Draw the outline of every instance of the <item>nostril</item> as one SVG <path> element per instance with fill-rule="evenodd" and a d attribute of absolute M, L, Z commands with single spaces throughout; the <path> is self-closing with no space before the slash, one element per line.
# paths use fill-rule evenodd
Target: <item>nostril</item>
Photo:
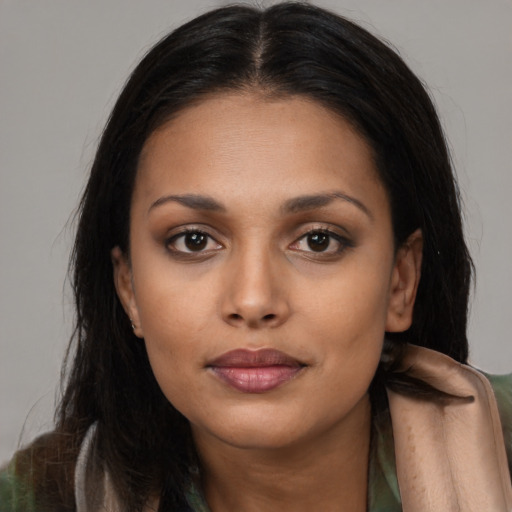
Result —
<path fill-rule="evenodd" d="M 246 316 L 242 314 L 236 313 L 230 313 L 227 318 L 228 322 L 230 322 L 234 325 L 240 325 L 246 323 L 254 328 L 258 325 L 268 325 L 273 324 L 278 317 L 276 314 L 272 313 L 261 316 L 256 315 L 253 317 L 250 313 Z"/>

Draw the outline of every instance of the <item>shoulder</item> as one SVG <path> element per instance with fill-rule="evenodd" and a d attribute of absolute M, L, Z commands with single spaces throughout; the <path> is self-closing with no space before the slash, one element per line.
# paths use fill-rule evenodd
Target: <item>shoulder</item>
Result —
<path fill-rule="evenodd" d="M 0 511 L 5 512 L 70 512 L 74 510 L 74 491 L 73 486 L 74 460 L 67 442 L 63 441 L 63 437 L 55 433 L 49 433 L 39 437 L 27 447 L 17 452 L 9 463 L 0 470 Z"/>
<path fill-rule="evenodd" d="M 29 512 L 36 511 L 35 500 L 31 487 L 26 485 L 22 478 L 17 475 L 16 468 L 16 455 L 8 466 L 0 469 L 0 506 L 2 511 L 9 512 Z"/>

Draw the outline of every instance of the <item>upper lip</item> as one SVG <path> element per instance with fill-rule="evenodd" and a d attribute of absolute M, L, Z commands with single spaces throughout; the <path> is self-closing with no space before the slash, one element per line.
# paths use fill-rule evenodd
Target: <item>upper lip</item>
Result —
<path fill-rule="evenodd" d="M 282 365 L 280 366 L 300 367 L 305 365 L 290 355 L 274 349 L 261 349 L 257 350 L 239 349 L 235 349 L 221 355 L 208 363 L 207 367 L 241 367 L 250 368 Z"/>

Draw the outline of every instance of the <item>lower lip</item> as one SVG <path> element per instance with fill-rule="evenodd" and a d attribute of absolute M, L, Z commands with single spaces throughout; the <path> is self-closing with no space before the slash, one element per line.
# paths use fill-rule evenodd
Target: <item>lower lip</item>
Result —
<path fill-rule="evenodd" d="M 273 366 L 251 367 L 231 367 L 215 366 L 210 368 L 214 374 L 226 383 L 239 391 L 246 393 L 263 393 L 269 391 L 278 387 L 294 378 L 304 367 L 299 366 L 271 365 Z"/>

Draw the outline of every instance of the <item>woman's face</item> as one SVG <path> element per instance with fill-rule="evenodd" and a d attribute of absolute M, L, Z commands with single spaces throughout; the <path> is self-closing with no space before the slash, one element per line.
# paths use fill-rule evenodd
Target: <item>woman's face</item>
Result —
<path fill-rule="evenodd" d="M 297 97 L 269 101 L 256 94 L 228 94 L 213 96 L 181 113 L 149 137 L 142 154 L 131 205 L 130 262 L 115 248 L 113 252 L 117 290 L 138 336 L 144 339 L 154 375 L 167 399 L 190 420 L 195 436 L 241 447 L 264 448 L 290 445 L 345 426 L 368 409 L 368 389 L 379 360 L 385 330 L 403 330 L 408 328 L 418 273 L 418 251 L 404 249 L 395 255 L 389 204 L 386 193 L 378 177 L 368 144 L 345 121 L 317 104 Z"/>

